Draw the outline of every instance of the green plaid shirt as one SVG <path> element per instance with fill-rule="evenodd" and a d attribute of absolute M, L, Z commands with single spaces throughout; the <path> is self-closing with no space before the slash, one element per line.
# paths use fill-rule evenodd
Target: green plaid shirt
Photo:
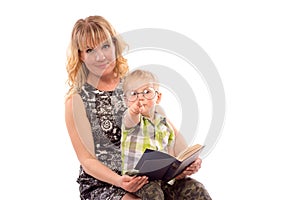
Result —
<path fill-rule="evenodd" d="M 173 147 L 175 142 L 175 135 L 173 130 L 171 126 L 167 122 L 165 117 L 155 112 L 154 123 L 151 122 L 147 117 L 141 116 L 140 121 L 136 126 L 126 130 L 123 124 L 122 127 L 121 147 L 122 153 L 122 169 L 124 174 L 126 171 L 134 169 L 138 161 L 146 149 L 146 148 L 165 152 L 168 153 L 168 147 Z"/>

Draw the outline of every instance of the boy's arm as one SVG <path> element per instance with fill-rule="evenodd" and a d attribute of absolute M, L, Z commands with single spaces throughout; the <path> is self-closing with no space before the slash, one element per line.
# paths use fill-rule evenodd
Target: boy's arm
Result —
<path fill-rule="evenodd" d="M 180 152 L 181 152 L 187 148 L 188 146 L 186 142 L 184 137 L 182 135 L 175 127 L 173 124 L 171 124 L 175 133 L 175 137 L 174 152 L 176 157 Z"/>
<path fill-rule="evenodd" d="M 129 109 L 128 108 L 125 112 L 123 120 L 123 123 L 126 129 L 128 129 L 134 127 L 139 123 L 140 119 L 140 114 L 131 114 Z"/>
<path fill-rule="evenodd" d="M 173 146 L 171 147 L 170 145 L 168 148 L 168 154 L 169 154 L 175 157 L 175 151 Z"/>
<path fill-rule="evenodd" d="M 129 106 L 124 115 L 124 117 L 123 122 L 126 129 L 134 127 L 140 122 L 140 116 L 143 109 L 143 106 L 139 103 L 141 102 L 137 101 L 135 102 Z"/>

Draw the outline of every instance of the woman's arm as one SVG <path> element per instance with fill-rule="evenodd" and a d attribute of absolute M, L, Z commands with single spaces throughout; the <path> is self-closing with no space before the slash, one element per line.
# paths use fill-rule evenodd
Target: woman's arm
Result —
<path fill-rule="evenodd" d="M 137 177 L 121 176 L 116 173 L 96 159 L 94 152 L 94 148 L 92 134 L 88 119 L 87 119 L 84 106 L 80 96 L 77 94 L 75 94 L 66 101 L 65 106 L 65 117 L 67 129 L 74 149 L 76 153 L 78 159 L 84 170 L 90 175 L 100 180 L 122 188 L 130 192 L 136 191 L 144 185 L 148 180 L 144 177 Z"/>

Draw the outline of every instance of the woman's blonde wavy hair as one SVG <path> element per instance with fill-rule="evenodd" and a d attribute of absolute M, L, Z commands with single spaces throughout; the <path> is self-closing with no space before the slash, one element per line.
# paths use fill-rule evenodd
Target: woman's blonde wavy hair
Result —
<path fill-rule="evenodd" d="M 122 54 L 128 46 L 122 38 L 118 35 L 113 27 L 106 19 L 101 16 L 90 16 L 84 19 L 79 19 L 75 24 L 72 31 L 71 40 L 68 48 L 66 69 L 68 74 L 68 78 L 67 82 L 70 88 L 69 89 L 66 96 L 68 99 L 72 94 L 80 92 L 82 86 L 86 81 L 88 71 L 84 64 L 80 58 L 80 51 L 84 50 L 88 48 L 94 48 L 102 42 L 105 41 L 113 42 L 115 46 L 116 59 L 114 71 L 119 77 L 123 77 L 128 71 L 128 66 L 127 61 Z"/>

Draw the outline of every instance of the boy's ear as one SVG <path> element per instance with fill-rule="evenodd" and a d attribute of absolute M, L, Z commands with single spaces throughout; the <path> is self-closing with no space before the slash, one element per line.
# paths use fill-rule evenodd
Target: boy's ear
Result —
<path fill-rule="evenodd" d="M 166 114 L 164 110 L 161 106 L 157 104 L 155 107 L 155 111 L 164 116 L 166 116 Z"/>
<path fill-rule="evenodd" d="M 159 104 L 161 100 L 162 93 L 161 92 L 157 92 L 157 97 L 156 104 Z"/>

